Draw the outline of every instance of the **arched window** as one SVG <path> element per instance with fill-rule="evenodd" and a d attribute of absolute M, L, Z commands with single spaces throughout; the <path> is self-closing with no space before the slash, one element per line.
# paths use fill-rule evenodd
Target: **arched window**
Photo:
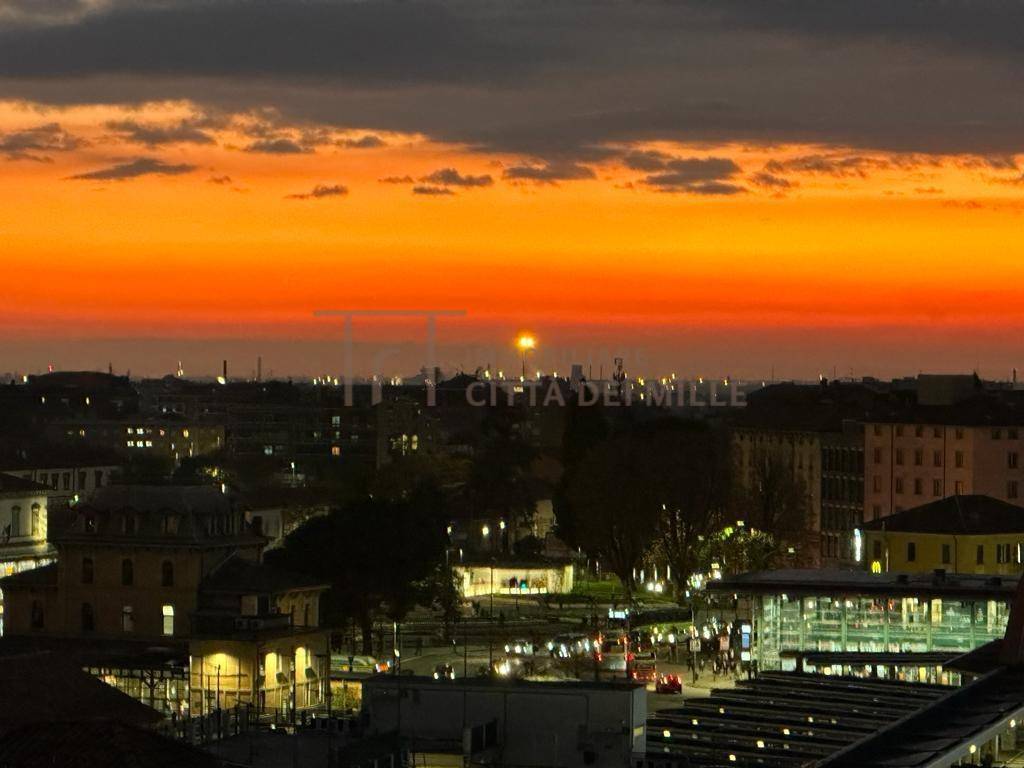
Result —
<path fill-rule="evenodd" d="M 39 538 L 42 534 L 42 528 L 41 507 L 37 502 L 31 505 L 31 534 L 33 538 Z"/>
<path fill-rule="evenodd" d="M 31 606 L 31 629 L 40 629 L 44 628 L 44 616 L 42 604 L 39 600 L 33 600 Z"/>
<path fill-rule="evenodd" d="M 9 534 L 10 538 L 16 538 L 21 536 L 21 507 L 16 505 L 11 508 L 11 520 Z"/>
<path fill-rule="evenodd" d="M 162 563 L 161 576 L 161 582 L 163 587 L 170 587 L 174 585 L 174 564 L 170 561 L 165 561 Z"/>
<path fill-rule="evenodd" d="M 132 559 L 122 559 L 122 585 L 127 586 L 131 586 L 134 581 L 134 572 Z"/>
<path fill-rule="evenodd" d="M 81 623 L 83 632 L 92 632 L 95 628 L 95 623 L 93 610 L 91 605 L 83 602 L 81 610 Z"/>
<path fill-rule="evenodd" d="M 303 626 L 310 627 L 310 604 L 306 603 L 303 609 Z"/>
<path fill-rule="evenodd" d="M 83 584 L 92 584 L 94 581 L 94 564 L 92 558 L 88 557 L 84 557 L 82 560 L 82 572 L 81 579 Z"/>

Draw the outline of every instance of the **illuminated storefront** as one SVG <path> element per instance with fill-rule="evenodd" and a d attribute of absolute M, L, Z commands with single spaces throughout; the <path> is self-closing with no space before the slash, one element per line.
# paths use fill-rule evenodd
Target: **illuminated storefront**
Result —
<path fill-rule="evenodd" d="M 885 669 L 870 670 L 869 674 L 903 676 L 911 673 L 910 656 L 904 665 L 892 655 L 958 653 L 969 651 L 1004 634 L 1015 581 L 974 575 L 935 576 L 792 570 L 743 574 L 708 586 L 720 602 L 735 599 L 738 613 L 751 620 L 754 628 L 752 656 L 760 670 L 794 670 L 804 653 L 815 653 L 819 672 L 830 654 L 844 654 L 841 671 L 847 671 L 859 654 L 865 668 L 875 659 L 886 657 Z"/>

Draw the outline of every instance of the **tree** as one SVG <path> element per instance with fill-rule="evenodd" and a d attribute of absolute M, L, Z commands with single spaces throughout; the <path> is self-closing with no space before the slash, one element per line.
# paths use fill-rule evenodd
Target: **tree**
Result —
<path fill-rule="evenodd" d="M 537 454 L 526 433 L 528 425 L 525 412 L 517 405 L 510 406 L 500 403 L 488 408 L 481 425 L 482 436 L 469 471 L 467 490 L 471 506 L 476 515 L 507 520 L 512 532 L 525 528 L 531 521 L 537 500 L 530 469 Z"/>
<path fill-rule="evenodd" d="M 768 563 L 775 564 L 784 547 L 806 541 L 809 524 L 809 502 L 806 484 L 802 476 L 793 465 L 792 459 L 780 448 L 765 448 L 754 452 L 751 456 L 750 474 L 741 506 L 746 520 L 751 526 L 771 534 L 776 546 Z"/>
<path fill-rule="evenodd" d="M 362 630 L 364 653 L 372 653 L 373 613 L 383 610 L 391 620 L 400 621 L 415 604 L 432 601 L 431 581 L 444 558 L 447 541 L 441 496 L 434 488 L 420 487 L 400 498 L 367 496 L 331 511 L 328 515 L 310 519 L 286 538 L 282 548 L 267 552 L 267 562 L 278 566 L 315 575 L 332 586 L 327 595 L 325 614 L 331 624 L 340 625 L 350 616 L 357 621 Z"/>

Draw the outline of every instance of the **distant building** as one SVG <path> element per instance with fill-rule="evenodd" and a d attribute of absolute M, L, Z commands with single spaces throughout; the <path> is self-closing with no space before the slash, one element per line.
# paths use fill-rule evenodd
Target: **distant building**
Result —
<path fill-rule="evenodd" d="M 282 572 L 260 564 L 265 539 L 252 531 L 231 498 L 210 486 L 109 486 L 76 505 L 69 523 L 49 536 L 59 554 L 59 562 L 0 581 L 7 599 L 6 634 L 41 647 L 54 640 L 61 651 L 75 653 L 86 667 L 165 712 L 198 714 L 243 703 L 287 713 L 321 702 L 327 661 L 327 634 L 319 628 L 319 599 L 325 587 L 307 577 Z M 118 649 L 116 661 L 105 656 L 105 646 Z M 139 679 L 154 681 L 148 691 L 136 686 Z M 153 659 L 154 647 L 174 659 Z M 178 668 L 184 674 L 164 674 Z"/>
<path fill-rule="evenodd" d="M 1024 508 L 985 495 L 968 495 L 943 498 L 865 523 L 863 527 L 864 564 L 868 569 L 878 572 L 898 571 L 930 573 L 937 569 L 955 573 L 996 574 L 1002 575 L 1019 574 L 1022 568 L 1022 548 L 1024 544 Z"/>

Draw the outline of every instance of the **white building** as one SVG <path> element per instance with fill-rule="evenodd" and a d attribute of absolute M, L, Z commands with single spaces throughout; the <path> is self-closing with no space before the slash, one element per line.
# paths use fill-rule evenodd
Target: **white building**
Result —
<path fill-rule="evenodd" d="M 0 473 L 0 578 L 48 564 L 56 560 L 56 551 L 47 541 L 49 490 L 46 486 L 17 476 Z M 3 595 L 0 591 L 0 635 L 3 635 Z"/>
<path fill-rule="evenodd" d="M 499 765 L 621 768 L 643 757 L 646 747 L 646 693 L 644 685 L 622 681 L 600 683 L 572 681 L 546 682 L 489 678 L 473 678 L 440 681 L 424 677 L 380 675 L 363 682 L 363 714 L 368 720 L 371 736 L 399 732 L 416 765 L 426 767 L 452 765 L 455 757 Z"/>

